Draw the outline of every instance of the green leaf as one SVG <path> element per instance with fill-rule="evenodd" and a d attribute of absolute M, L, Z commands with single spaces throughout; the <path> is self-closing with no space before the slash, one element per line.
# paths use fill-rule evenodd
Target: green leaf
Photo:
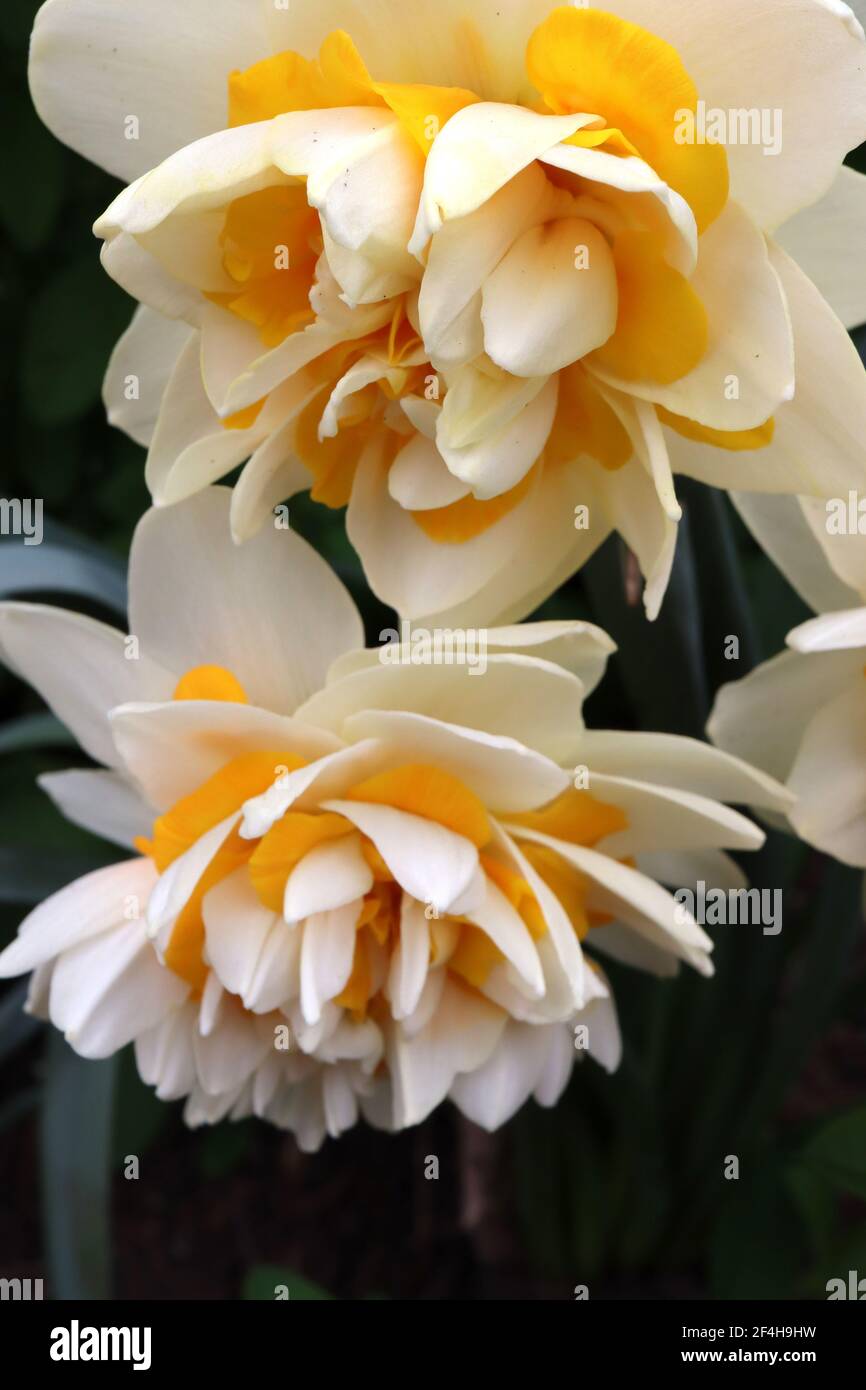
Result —
<path fill-rule="evenodd" d="M 74 738 L 55 716 L 48 712 L 22 716 L 8 723 L 0 732 L 0 754 L 33 750 L 51 746 L 64 747 L 77 746 Z"/>
<path fill-rule="evenodd" d="M 289 1295 L 289 1301 L 314 1301 L 333 1300 L 334 1296 L 315 1283 L 283 1267 L 267 1265 L 253 1267 L 246 1275 L 243 1283 L 242 1298 L 246 1301 L 277 1301 L 277 1289 L 287 1288 Z"/>
<path fill-rule="evenodd" d="M 866 1104 L 831 1119 L 805 1147 L 802 1156 L 803 1164 L 819 1174 L 841 1192 L 855 1195 L 866 1201 Z"/>
<path fill-rule="evenodd" d="M 49 1032 L 47 1062 L 42 1104 L 40 1145 L 43 1218 L 53 1296 L 60 1300 L 103 1299 L 110 1297 L 110 1197 L 112 1118 L 118 1062 L 117 1057 L 98 1062 L 82 1060 L 54 1029 Z"/>
<path fill-rule="evenodd" d="M 66 534 L 54 531 L 63 538 L 56 541 L 46 539 L 39 545 L 28 546 L 21 540 L 6 540 L 0 543 L 0 598 L 9 598 L 23 594 L 47 592 L 72 594 L 87 598 L 125 616 L 127 605 L 126 577 L 124 567 L 118 559 L 82 541 L 78 543 Z"/>
<path fill-rule="evenodd" d="M 103 377 L 113 346 L 130 319 L 130 302 L 102 270 L 95 249 L 93 254 L 62 267 L 46 279 L 33 304 L 26 327 L 21 360 L 21 388 L 24 405 L 33 420 L 45 425 L 60 425 L 79 418 L 99 402 Z"/>

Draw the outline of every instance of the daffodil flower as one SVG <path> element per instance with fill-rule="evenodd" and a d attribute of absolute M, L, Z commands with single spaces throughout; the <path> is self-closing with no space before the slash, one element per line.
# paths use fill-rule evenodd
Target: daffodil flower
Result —
<path fill-rule="evenodd" d="M 606 9 L 550 5 L 549 0 L 277 0 L 48 0 L 35 23 L 31 77 L 37 108 L 56 134 L 130 184 L 97 223 L 107 270 L 144 305 L 116 352 L 105 387 L 110 419 L 149 446 L 148 479 L 157 506 L 179 501 L 248 460 L 231 508 L 234 539 L 248 540 L 279 502 L 303 488 L 328 506 L 348 506 L 348 529 L 374 591 L 407 618 L 499 623 L 525 616 L 617 529 L 639 558 L 652 617 L 667 587 L 680 514 L 673 477 L 681 472 L 718 487 L 827 497 L 863 484 L 866 380 L 840 321 L 784 247 L 789 245 L 849 326 L 866 315 L 862 254 L 864 181 L 840 161 L 866 134 L 866 49 L 859 21 L 840 0 L 703 0 L 619 0 Z"/>
<path fill-rule="evenodd" d="M 747 524 L 806 603 L 819 614 L 787 634 L 787 650 L 719 691 L 707 732 L 716 744 L 749 759 L 788 785 L 796 800 L 787 817 L 801 839 L 848 865 L 866 869 L 866 542 L 866 518 L 861 497 L 851 494 L 824 504 L 813 499 L 736 497 L 737 504 Z"/>
<path fill-rule="evenodd" d="M 469 1117 L 493 1129 L 531 1096 L 553 1105 L 582 1052 L 613 1070 L 621 1052 L 605 956 L 667 976 L 683 961 L 709 975 L 711 940 L 665 887 L 703 880 L 740 888 L 742 873 L 725 851 L 759 848 L 764 834 L 726 800 L 785 812 L 791 794 L 737 759 L 692 739 L 586 730 L 581 705 L 602 674 L 613 644 L 600 629 L 576 621 L 490 629 L 483 679 L 460 663 L 384 659 L 384 649 L 364 649 L 360 617 L 338 579 L 300 537 L 269 526 L 240 548 L 229 535 L 230 490 L 212 487 L 171 509 L 150 511 L 139 525 L 131 553 L 129 635 L 65 610 L 15 602 L 0 605 L 0 651 L 7 663 L 33 684 L 101 768 L 47 775 L 41 784 L 70 820 L 134 851 L 134 856 L 75 882 L 34 909 L 0 959 L 0 978 L 33 971 L 28 1007 L 52 1020 L 84 1057 L 103 1058 L 134 1040 L 140 1073 L 164 1099 L 184 1097 L 190 1125 L 254 1113 L 294 1132 L 305 1149 L 352 1126 L 359 1114 L 389 1130 L 417 1124 L 448 1096 Z"/>

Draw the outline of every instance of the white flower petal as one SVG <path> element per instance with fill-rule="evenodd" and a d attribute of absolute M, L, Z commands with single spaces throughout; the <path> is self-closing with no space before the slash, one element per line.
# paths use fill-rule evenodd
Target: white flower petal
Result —
<path fill-rule="evenodd" d="M 225 125 L 228 76 L 234 69 L 246 67 L 268 53 L 262 13 L 244 0 L 186 0 L 182 7 L 171 0 L 152 0 L 146 7 L 106 0 L 55 0 L 39 9 L 30 53 L 30 81 L 34 102 L 43 121 L 65 144 L 122 179 L 136 178 L 181 146 Z M 126 123 L 132 114 L 140 121 L 136 139 L 128 136 Z"/>
<path fill-rule="evenodd" d="M 189 992 L 188 985 L 161 965 L 140 921 L 131 921 L 65 951 L 57 961 L 52 975 L 50 997 L 51 1019 L 79 1054 L 92 1059 L 108 1057 L 131 1041 L 139 1031 L 146 1031 L 183 1003 Z"/>
<path fill-rule="evenodd" d="M 448 1094 L 456 1076 L 473 1072 L 485 1062 L 496 1046 L 506 1022 L 506 1013 L 449 979 L 444 987 L 439 1007 L 427 1026 L 413 1037 L 406 1037 L 399 1028 L 394 1031 L 388 1050 L 389 1062 L 393 1079 L 395 1109 L 398 1126 L 402 1128 L 422 1122 Z"/>
<path fill-rule="evenodd" d="M 230 490 L 215 487 L 166 512 L 149 512 L 137 528 L 130 561 L 130 622 L 145 651 L 151 648 L 173 669 L 184 672 L 199 664 L 218 664 L 231 671 L 243 686 L 252 704 L 289 712 L 321 685 L 329 665 L 342 652 L 363 644 L 363 627 L 353 601 L 328 565 L 295 533 L 269 527 L 243 548 L 233 545 L 229 529 Z"/>
<path fill-rule="evenodd" d="M 38 778 L 39 785 L 71 822 L 112 842 L 131 849 L 138 837 L 150 835 L 154 816 L 152 810 L 134 787 L 122 774 L 104 771 L 72 770 L 63 772 L 43 774 Z"/>
<path fill-rule="evenodd" d="M 531 228 L 518 238 L 484 284 L 482 314 L 485 348 L 491 359 L 508 372 L 523 378 L 550 375 L 606 343 L 617 323 L 617 283 L 612 253 L 602 233 L 587 220 L 572 216 Z M 587 260 L 578 264 L 579 253 Z"/>
<path fill-rule="evenodd" d="M 866 703 L 862 687 L 844 691 L 815 713 L 805 730 L 791 773 L 789 784 L 799 799 L 790 819 L 801 838 L 845 863 L 860 868 L 866 867 L 866 780 L 862 774 L 866 762 Z"/>
<path fill-rule="evenodd" d="M 789 650 L 764 663 L 742 680 L 723 686 L 719 692 L 706 730 L 714 743 L 748 762 L 764 769 L 780 781 L 787 781 L 797 753 L 804 728 L 815 713 L 831 700 L 847 685 L 862 687 L 863 653 L 857 649 L 807 655 Z"/>
<path fill-rule="evenodd" d="M 423 904 L 430 904 L 441 914 L 447 913 L 469 885 L 478 866 L 478 851 L 471 842 L 437 822 L 384 805 L 352 801 L 330 800 L 322 803 L 323 808 L 344 816 L 372 841 L 402 889 Z"/>
<path fill-rule="evenodd" d="M 177 676 L 150 653 L 140 651 L 138 660 L 128 660 L 128 647 L 120 630 L 72 612 L 35 604 L 5 603 L 0 604 L 0 656 L 11 669 L 32 684 L 59 719 L 69 728 L 83 748 L 95 760 L 112 767 L 119 765 L 107 717 L 110 708 L 135 699 L 169 699 L 177 683 Z"/>
<path fill-rule="evenodd" d="M 319 844 L 308 852 L 290 872 L 286 883 L 283 916 L 287 922 L 297 922 L 311 915 L 334 911 L 362 899 L 373 886 L 373 874 L 362 852 L 360 837 L 352 835 Z"/>
<path fill-rule="evenodd" d="M 406 1019 L 413 1015 L 419 1004 L 427 979 L 430 962 L 430 931 L 423 904 L 404 893 L 401 901 L 400 934 L 398 943 L 392 954 L 387 987 L 392 1017 L 398 1020 Z"/>
<path fill-rule="evenodd" d="M 123 431 L 145 448 L 150 445 L 168 382 L 192 331 L 188 324 L 162 315 L 144 306 L 139 306 L 129 327 L 119 340 L 112 354 L 103 386 L 103 398 L 110 424 Z"/>
<path fill-rule="evenodd" d="M 110 722 L 115 742 L 124 764 L 157 810 L 165 811 L 190 794 L 233 759 L 249 752 L 285 753 L 313 760 L 339 747 L 336 738 L 291 718 L 244 704 L 225 701 L 180 700 L 165 704 L 121 706 L 112 711 Z M 275 762 L 274 778 L 282 777 L 286 764 Z"/>
<path fill-rule="evenodd" d="M 21 924 L 18 936 L 0 955 L 0 978 L 10 978 L 27 972 L 85 941 L 104 934 L 130 920 L 129 913 L 133 912 L 142 917 L 157 876 L 151 860 L 140 858 L 109 866 L 82 877 L 48 898 L 30 913 Z M 138 925 L 143 936 L 143 925 Z"/>
<path fill-rule="evenodd" d="M 304 924 L 300 974 L 301 988 L 301 1006 L 306 1023 L 316 1025 L 322 1017 L 322 1006 L 340 994 L 348 982 L 352 972 L 356 939 L 356 927 L 362 904 L 357 901 L 340 908 L 310 916 Z"/>
<path fill-rule="evenodd" d="M 866 280 L 862 252 L 866 215 L 866 176 L 853 169 L 843 165 L 829 191 L 819 202 L 799 212 L 779 229 L 776 240 L 803 270 L 847 328 L 854 328 L 866 321 Z"/>

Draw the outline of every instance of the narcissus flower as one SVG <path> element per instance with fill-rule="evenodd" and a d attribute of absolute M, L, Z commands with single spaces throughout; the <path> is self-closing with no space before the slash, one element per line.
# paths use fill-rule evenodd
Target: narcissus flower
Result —
<path fill-rule="evenodd" d="M 304 487 L 329 506 L 348 504 L 348 528 L 374 590 L 407 617 L 477 623 L 522 617 L 582 563 L 613 528 L 626 538 L 647 577 L 646 606 L 654 616 L 666 590 L 680 513 L 672 477 L 683 472 L 716 486 L 827 497 L 863 485 L 866 379 L 841 323 L 782 245 L 789 244 L 849 325 L 866 316 L 862 239 L 866 216 L 863 179 L 839 163 L 866 135 L 866 50 L 859 22 L 840 0 L 705 0 L 616 0 L 609 8 L 553 7 L 548 0 L 294 0 L 286 7 L 233 0 L 49 0 L 36 22 L 31 79 L 38 110 L 61 137 L 131 183 L 98 223 L 108 270 L 145 305 L 114 358 L 105 389 L 111 418 L 151 448 L 147 473 L 157 505 L 177 501 L 250 459 L 236 491 L 231 525 L 239 542 L 254 534 L 275 504 Z"/>
<path fill-rule="evenodd" d="M 720 746 L 747 758 L 787 784 L 797 799 L 788 816 L 801 839 L 847 864 L 866 869 L 866 540 L 866 523 L 860 498 L 853 494 L 824 505 L 807 498 L 736 498 L 744 519 L 800 595 L 819 615 L 788 633 L 788 651 L 762 664 L 751 674 L 720 689 L 708 729 L 712 739 Z"/>
<path fill-rule="evenodd" d="M 240 549 L 229 539 L 229 490 L 211 488 L 172 509 L 147 513 L 137 532 L 131 558 L 131 635 L 64 611 L 22 603 L 0 607 L 0 648 L 7 663 L 33 683 L 103 769 L 46 776 L 42 785 L 71 820 L 136 850 L 136 856 L 73 883 L 33 911 L 0 959 L 2 977 L 33 971 L 29 1007 L 51 1019 L 84 1057 L 103 1057 L 134 1040 L 141 1075 L 166 1099 L 184 1097 L 191 1125 L 254 1113 L 294 1131 L 305 1149 L 354 1125 L 359 1113 L 388 1130 L 419 1123 L 446 1097 L 479 1124 L 495 1128 L 531 1096 L 554 1104 L 583 1048 L 611 1069 L 621 1054 L 618 1024 L 602 962 L 606 956 L 668 976 L 682 960 L 708 974 L 710 940 L 663 886 L 704 879 L 739 887 L 742 875 L 724 850 L 757 848 L 763 834 L 725 800 L 784 810 L 790 798 L 775 782 L 728 755 L 689 739 L 586 731 L 581 704 L 602 673 L 612 643 L 597 628 L 575 622 L 489 630 L 484 673 L 467 665 L 418 663 L 413 649 L 364 650 L 358 613 L 337 579 L 301 539 L 269 527 Z"/>

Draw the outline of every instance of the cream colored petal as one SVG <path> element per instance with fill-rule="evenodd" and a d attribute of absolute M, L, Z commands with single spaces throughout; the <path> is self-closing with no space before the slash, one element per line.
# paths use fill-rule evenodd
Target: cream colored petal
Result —
<path fill-rule="evenodd" d="M 807 655 L 789 650 L 763 664 L 741 680 L 722 687 L 718 693 L 708 726 L 708 735 L 717 745 L 768 772 L 780 781 L 787 781 L 801 741 L 803 730 L 814 714 L 848 686 L 860 688 L 862 682 L 863 654 L 856 649 Z"/>
<path fill-rule="evenodd" d="M 801 838 L 845 863 L 860 868 L 866 867 L 866 780 L 862 774 L 866 763 L 866 707 L 862 689 L 854 688 L 843 692 L 816 712 L 806 727 L 791 771 L 790 786 L 799 799 L 790 818 Z"/>
<path fill-rule="evenodd" d="M 698 263 L 691 284 L 707 311 L 709 335 L 707 352 L 695 369 L 669 386 L 646 382 L 626 382 L 596 365 L 597 376 L 627 393 L 663 406 L 674 413 L 720 430 L 746 430 L 762 424 L 795 394 L 793 331 L 785 296 L 761 231 L 738 206 L 731 202 L 701 238 Z"/>
<path fill-rule="evenodd" d="M 406 511 L 423 511 L 451 505 L 470 492 L 469 486 L 451 472 L 434 442 L 420 434 L 415 434 L 411 440 L 398 454 L 388 474 L 388 493 Z"/>
<path fill-rule="evenodd" d="M 422 198 L 409 250 L 420 257 L 431 239 L 447 221 L 473 213 L 537 158 L 590 122 L 593 116 L 585 114 L 568 116 L 541 115 L 521 107 L 502 104 L 481 103 L 464 108 L 448 122 L 435 142 L 427 161 Z"/>
<path fill-rule="evenodd" d="M 850 8 L 837 0 L 807 0 L 792 12 L 789 0 L 763 0 L 758 10 L 752 0 L 696 0 L 686 5 L 677 0 L 616 0 L 616 12 L 668 40 L 677 49 L 708 110 L 752 112 L 769 123 L 766 141 L 729 142 L 727 150 L 733 194 L 762 226 L 770 229 L 822 196 L 830 186 L 845 153 L 861 143 L 866 135 L 866 88 L 863 83 L 864 48 L 862 30 Z M 775 121 L 782 140 L 780 149 L 773 140 Z"/>
<path fill-rule="evenodd" d="M 866 176 L 850 167 L 842 167 L 828 192 L 819 202 L 798 213 L 777 231 L 777 242 L 800 266 L 847 328 L 853 328 L 866 321 L 866 269 L 862 252 L 866 231 Z"/>
<path fill-rule="evenodd" d="M 170 699 L 179 677 L 169 661 L 143 647 L 136 659 L 129 659 L 133 649 L 119 630 L 70 611 L 35 604 L 7 603 L 0 605 L 0 656 L 10 668 L 33 686 L 61 721 L 71 730 L 85 751 L 98 762 L 114 768 L 119 762 L 107 719 L 110 709 L 132 699 Z"/>
<path fill-rule="evenodd" d="M 472 415 L 471 388 L 473 383 L 488 380 L 469 366 L 460 372 L 461 379 L 470 378 L 469 401 L 465 401 L 464 392 L 449 390 L 437 426 L 437 447 L 450 471 L 471 489 L 476 499 L 487 500 L 499 496 L 518 485 L 542 455 L 555 419 L 558 399 L 558 378 L 522 380 L 514 377 L 493 384 L 493 401 L 484 393 L 486 408 L 476 413 L 491 421 L 489 432 L 463 445 L 454 442 L 469 432 L 465 423 Z M 515 410 L 525 395 L 530 396 L 526 404 Z M 497 415 L 506 417 L 501 425 L 497 425 Z M 460 403 L 452 410 L 451 400 Z M 461 414 L 460 407 L 464 403 L 467 407 Z M 478 426 L 470 431 L 478 435 Z"/>
<path fill-rule="evenodd" d="M 190 326 L 183 322 L 167 318 L 145 307 L 140 307 L 112 353 L 103 387 L 103 399 L 110 424 L 122 430 L 143 447 L 150 446 L 168 381 L 191 333 Z"/>
<path fill-rule="evenodd" d="M 134 179 L 184 145 L 225 126 L 229 74 L 268 55 L 263 9 L 240 0 L 151 0 L 147 7 L 127 0 L 50 0 L 37 14 L 30 54 L 30 86 L 38 113 L 53 132 L 76 151 L 124 180 Z"/>
<path fill-rule="evenodd" d="M 793 325 L 796 362 L 796 395 L 775 413 L 775 435 L 769 447 L 750 452 L 721 451 L 684 440 L 670 442 L 675 471 L 737 491 L 792 492 L 826 498 L 847 498 L 849 490 L 866 491 L 866 464 L 862 442 L 866 435 L 866 370 L 842 325 L 793 261 L 780 248 L 770 246 L 770 261 L 781 282 Z"/>
<path fill-rule="evenodd" d="M 72 770 L 63 772 L 43 774 L 36 780 L 69 821 L 126 848 L 132 848 L 138 838 L 150 836 L 154 817 L 153 811 L 140 794 L 122 774 L 109 771 Z"/>
<path fill-rule="evenodd" d="M 323 560 L 296 534 L 272 527 L 262 530 L 253 542 L 239 548 L 232 543 L 229 527 L 230 491 L 214 487 L 170 510 L 148 512 L 136 531 L 130 562 L 130 621 L 146 652 L 152 647 L 179 672 L 201 664 L 220 664 L 234 673 L 254 705 L 288 712 L 317 688 L 337 654 L 363 644 L 363 626 L 350 596 Z"/>
<path fill-rule="evenodd" d="M 611 337 L 617 322 L 617 284 L 612 254 L 602 233 L 582 218 L 565 218 L 529 229 L 516 241 L 484 284 L 482 303 L 485 349 L 495 363 L 517 377 L 538 377 L 552 374 L 601 346 Z"/>
<path fill-rule="evenodd" d="M 849 607 L 856 601 L 856 594 L 834 572 L 805 515 L 800 499 L 794 496 L 772 495 L 742 492 L 731 495 L 738 512 L 755 538 L 773 562 L 809 606 L 820 612 Z M 823 515 L 823 503 L 816 503 Z"/>

